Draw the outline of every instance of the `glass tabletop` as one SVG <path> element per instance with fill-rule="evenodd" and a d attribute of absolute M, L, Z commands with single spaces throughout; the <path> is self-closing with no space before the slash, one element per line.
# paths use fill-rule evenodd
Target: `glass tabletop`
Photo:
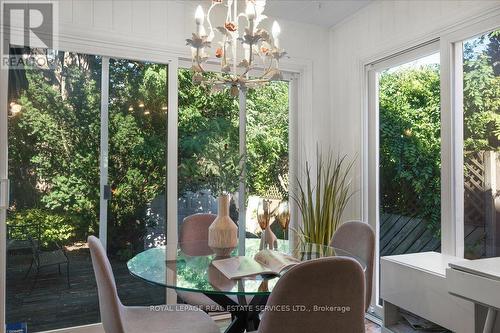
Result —
<path fill-rule="evenodd" d="M 207 241 L 199 242 L 179 243 L 175 259 L 167 261 L 167 249 L 163 247 L 152 248 L 138 254 L 128 261 L 127 265 L 131 274 L 150 283 L 174 289 L 208 294 L 249 295 L 270 294 L 280 276 L 264 276 L 260 275 L 236 280 L 228 279 L 216 268 L 212 264 L 212 260 L 217 260 L 208 246 Z M 343 250 L 327 246 L 307 243 L 300 243 L 292 246 L 289 241 L 278 240 L 278 251 L 289 254 L 302 261 L 325 257 L 338 256 L 350 257 L 356 259 L 365 270 L 366 265 L 361 259 Z M 260 239 L 248 238 L 245 244 L 245 256 L 252 258 L 259 250 Z M 231 254 L 237 256 L 237 249 Z"/>

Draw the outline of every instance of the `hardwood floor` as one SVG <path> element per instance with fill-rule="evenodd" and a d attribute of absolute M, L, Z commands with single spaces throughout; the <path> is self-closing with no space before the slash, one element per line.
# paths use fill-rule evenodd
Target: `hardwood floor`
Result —
<path fill-rule="evenodd" d="M 66 268 L 62 266 L 62 275 L 59 275 L 57 267 L 48 267 L 41 271 L 37 283 L 33 286 L 35 274 L 33 271 L 25 280 L 24 276 L 29 267 L 31 255 L 9 254 L 7 268 L 7 303 L 6 314 L 8 323 L 27 322 L 29 332 L 36 332 L 74 326 L 96 323 L 100 321 L 96 284 L 88 249 L 68 252 L 70 260 L 70 279 L 71 289 L 66 286 Z M 150 285 L 130 275 L 124 261 L 111 260 L 120 298 L 125 305 L 141 305 L 164 304 L 165 288 Z"/>
<path fill-rule="evenodd" d="M 366 329 L 365 333 L 381 333 L 381 328 L 379 325 L 368 320 L 365 320 L 365 329 Z"/>
<path fill-rule="evenodd" d="M 372 322 L 368 320 L 365 320 L 365 329 L 366 329 L 365 333 L 381 333 L 381 327 L 375 323 Z M 224 332 L 224 329 L 229 325 L 230 321 L 231 320 L 219 320 L 221 321 L 217 321 L 217 322 L 221 329 L 221 332 Z"/>

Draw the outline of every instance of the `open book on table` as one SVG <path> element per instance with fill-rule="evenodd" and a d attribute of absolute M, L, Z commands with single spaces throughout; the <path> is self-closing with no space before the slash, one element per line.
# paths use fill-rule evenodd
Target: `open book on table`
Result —
<path fill-rule="evenodd" d="M 260 251 L 252 258 L 241 256 L 233 257 L 225 259 L 215 260 L 211 263 L 229 279 L 237 279 L 259 275 L 281 275 L 286 270 L 292 266 L 300 262 L 300 260 L 283 253 L 266 249 Z"/>

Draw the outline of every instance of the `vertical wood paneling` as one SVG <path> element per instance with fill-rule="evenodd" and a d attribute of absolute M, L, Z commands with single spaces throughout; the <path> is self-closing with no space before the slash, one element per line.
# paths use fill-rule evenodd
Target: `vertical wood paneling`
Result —
<path fill-rule="evenodd" d="M 189 37 L 190 33 L 186 27 L 191 27 L 191 30 L 194 31 L 194 9 L 192 12 L 188 9 L 189 7 L 189 3 L 184 3 L 177 1 L 168 1 L 167 21 L 168 23 L 167 39 L 169 43 L 179 45 L 180 43 L 184 44 L 184 39 Z"/>
<path fill-rule="evenodd" d="M 73 0 L 73 23 L 77 25 L 84 26 L 90 28 L 93 24 L 93 0 Z"/>
<path fill-rule="evenodd" d="M 111 0 L 93 0 L 93 5 L 94 27 L 99 29 L 112 30 L 113 24 L 113 4 Z"/>
<path fill-rule="evenodd" d="M 69 24 L 73 23 L 73 0 L 65 0 L 67 1 L 62 1 L 58 2 L 59 18 L 59 22 Z"/>
<path fill-rule="evenodd" d="M 142 35 L 149 34 L 151 30 L 150 10 L 150 1 L 132 1 L 132 29 L 133 33 Z"/>
<path fill-rule="evenodd" d="M 112 19 L 112 30 L 124 33 L 128 33 L 132 32 L 132 1 L 128 0 L 112 0 L 112 12 L 113 10 Z"/>
<path fill-rule="evenodd" d="M 155 38 L 159 40 L 167 40 L 168 26 L 168 2 L 162 1 L 151 1 L 150 6 L 150 23 L 151 35 Z"/>

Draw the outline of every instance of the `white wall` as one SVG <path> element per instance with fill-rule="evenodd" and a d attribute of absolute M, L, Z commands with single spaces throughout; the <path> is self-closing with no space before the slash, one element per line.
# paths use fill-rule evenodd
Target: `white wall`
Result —
<path fill-rule="evenodd" d="M 120 44 L 134 43 L 147 49 L 161 49 L 173 51 L 187 57 L 191 54 L 184 40 L 190 37 L 195 28 L 194 23 L 195 5 L 202 4 L 206 11 L 210 0 L 189 1 L 129 0 L 59 0 L 60 32 L 61 36 L 73 36 L 80 41 L 87 39 L 92 42 L 102 41 Z M 304 117 L 300 120 L 299 129 L 302 133 L 302 142 L 298 143 L 303 152 L 313 150 L 317 142 L 323 145 L 328 142 L 329 112 L 329 85 L 328 29 L 316 26 L 280 20 L 282 34 L 280 38 L 281 45 L 288 52 L 291 61 L 298 61 L 312 66 L 312 87 L 308 87 L 312 96 L 312 103 L 304 111 Z M 270 18 L 266 24 L 270 27 L 272 22 Z M 98 42 L 94 51 L 99 52 Z M 128 51 L 124 50 L 123 57 L 127 56 Z"/>
<path fill-rule="evenodd" d="M 348 154 L 357 157 L 355 188 L 359 190 L 346 213 L 346 218 L 361 218 L 362 214 L 361 190 L 361 169 L 363 145 L 362 139 L 363 123 L 363 62 L 367 60 L 374 60 L 385 53 L 409 46 L 414 42 L 419 43 L 428 38 L 432 39 L 438 32 L 495 7 L 500 6 L 500 1 L 465 1 L 461 0 L 427 1 L 414 0 L 410 1 L 390 1 L 376 0 L 343 22 L 332 28 L 330 32 L 330 86 L 331 120 L 330 143 L 333 150 Z"/>

